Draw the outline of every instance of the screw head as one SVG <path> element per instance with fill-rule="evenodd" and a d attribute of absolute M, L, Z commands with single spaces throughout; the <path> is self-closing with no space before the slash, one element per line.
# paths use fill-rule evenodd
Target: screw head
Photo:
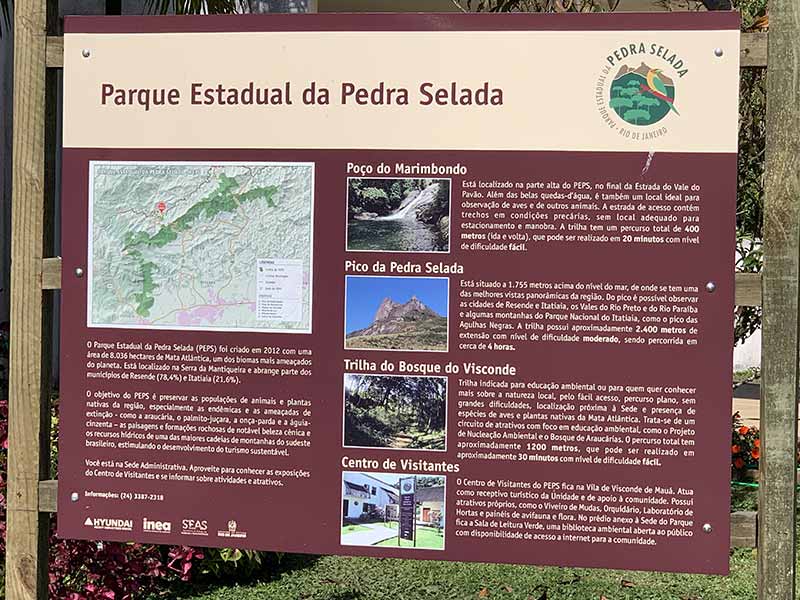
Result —
<path fill-rule="evenodd" d="M 724 53 L 723 49 L 721 48 L 715 48 L 714 51 L 714 55 L 717 57 L 722 57 Z"/>
<path fill-rule="evenodd" d="M 79 498 L 79 494 L 77 492 L 73 492 L 70 497 L 71 501 L 73 502 L 77 502 Z"/>
<path fill-rule="evenodd" d="M 83 268 L 79 267 L 76 267 L 74 271 L 76 277 L 81 278 L 79 277 L 83 277 L 84 273 L 84 272 Z"/>
<path fill-rule="evenodd" d="M 84 58 L 89 58 L 91 55 L 91 51 L 88 49 L 83 49 L 81 53 Z"/>
<path fill-rule="evenodd" d="M 713 528 L 711 524 L 707 523 L 703 525 L 702 529 L 704 533 L 711 533 L 713 530 Z"/>
<path fill-rule="evenodd" d="M 716 284 L 713 282 L 708 282 L 705 287 L 706 291 L 710 293 L 713 293 L 716 289 Z"/>

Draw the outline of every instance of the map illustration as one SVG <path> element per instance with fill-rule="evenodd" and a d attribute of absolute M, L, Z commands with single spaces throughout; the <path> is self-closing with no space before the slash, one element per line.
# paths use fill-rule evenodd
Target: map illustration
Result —
<path fill-rule="evenodd" d="M 314 167 L 313 163 L 95 162 L 90 163 L 88 326 L 98 327 L 311 333 L 311 311 Z"/>

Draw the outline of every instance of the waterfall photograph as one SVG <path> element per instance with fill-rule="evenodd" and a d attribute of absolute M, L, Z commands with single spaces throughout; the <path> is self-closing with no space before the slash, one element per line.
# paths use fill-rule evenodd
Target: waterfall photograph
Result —
<path fill-rule="evenodd" d="M 348 206 L 347 251 L 436 252 L 449 252 L 450 200 L 450 179 L 413 178 L 348 178 Z"/>

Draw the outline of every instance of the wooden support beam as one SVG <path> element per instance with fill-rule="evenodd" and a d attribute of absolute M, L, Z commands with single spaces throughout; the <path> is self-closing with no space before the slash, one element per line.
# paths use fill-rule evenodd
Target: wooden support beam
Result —
<path fill-rule="evenodd" d="M 740 63 L 742 67 L 763 67 L 767 65 L 767 32 L 754 32 L 752 33 L 742 33 L 740 47 Z M 47 68 L 63 68 L 63 37 L 59 36 L 50 36 L 47 38 L 46 51 Z"/>
<path fill-rule="evenodd" d="M 56 257 L 52 258 L 44 258 L 42 264 L 42 289 L 47 290 L 55 290 L 61 288 L 61 277 L 62 261 L 61 257 Z"/>
<path fill-rule="evenodd" d="M 731 514 L 731 548 L 755 548 L 757 543 L 757 513 L 753 511 L 739 511 Z M 58 480 L 46 480 L 39 483 L 39 510 L 43 512 L 55 513 L 57 509 Z"/>
<path fill-rule="evenodd" d="M 757 513 L 753 511 L 740 511 L 731 514 L 731 548 L 755 548 L 757 541 Z M 58 480 L 47 480 L 39 482 L 39 511 L 55 513 L 57 509 Z"/>
<path fill-rule="evenodd" d="M 763 67 L 767 66 L 767 44 L 768 34 L 765 32 L 754 32 L 750 33 L 742 33 L 740 43 L 740 67 Z"/>
<path fill-rule="evenodd" d="M 64 40 L 63 36 L 48 36 L 46 42 L 46 66 L 49 68 L 63 68 Z"/>
<path fill-rule="evenodd" d="M 758 273 L 736 273 L 735 278 L 735 304 L 738 306 L 760 306 L 761 302 L 761 275 Z M 56 289 L 60 289 L 62 273 L 61 275 L 62 262 L 60 257 L 43 258 L 42 269 L 42 288 L 46 290 Z"/>
<path fill-rule="evenodd" d="M 735 304 L 738 306 L 760 306 L 762 294 L 761 285 L 761 274 L 757 273 L 736 273 L 735 278 Z"/>
<path fill-rule="evenodd" d="M 761 306 L 761 275 L 758 273 L 736 273 L 735 280 L 735 304 L 738 306 Z M 42 268 L 42 288 L 46 290 L 60 289 L 62 273 L 61 275 L 62 262 L 60 257 L 43 259 Z"/>
<path fill-rule="evenodd" d="M 757 544 L 757 513 L 754 511 L 739 511 L 731 514 L 731 539 L 730 544 L 731 548 L 754 548 Z"/>
<path fill-rule="evenodd" d="M 49 242 L 53 234 L 48 229 L 52 213 L 55 149 L 51 146 L 55 139 L 55 77 L 48 78 L 46 72 L 46 35 L 57 21 L 58 6 L 54 0 L 16 0 L 14 8 L 14 64 L 11 267 L 11 298 L 9 432 L 6 555 L 6 599 L 11 600 L 41 600 L 47 597 L 47 581 L 49 514 L 39 512 L 39 481 L 49 475 L 49 453 L 45 448 L 49 440 L 50 302 L 42 293 L 42 257 L 52 252 Z M 47 149 L 52 150 L 53 156 L 48 160 Z"/>
<path fill-rule="evenodd" d="M 44 480 L 39 482 L 39 511 L 46 513 L 57 513 L 57 508 L 58 480 Z"/>
<path fill-rule="evenodd" d="M 769 0 L 770 26 L 766 83 L 767 102 L 764 216 L 763 331 L 760 419 L 762 444 L 760 464 L 759 513 L 758 600 L 795 600 L 796 554 L 795 512 L 796 504 L 797 411 L 799 375 L 798 357 L 800 317 L 800 3 L 795 0 Z"/>

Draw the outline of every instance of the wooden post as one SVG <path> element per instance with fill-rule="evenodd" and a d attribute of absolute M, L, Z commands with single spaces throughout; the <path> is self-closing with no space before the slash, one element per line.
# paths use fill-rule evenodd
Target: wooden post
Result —
<path fill-rule="evenodd" d="M 46 252 L 51 252 L 55 129 L 55 78 L 46 76 L 46 35 L 57 23 L 57 4 L 43 0 L 16 0 L 14 14 L 14 97 L 12 205 L 12 240 L 9 423 L 9 434 L 6 561 L 6 597 L 10 600 L 42 600 L 47 598 L 47 579 L 49 514 L 39 512 L 39 481 L 49 476 L 49 379 L 51 344 L 51 298 L 44 299 L 42 288 L 42 259 Z"/>
<path fill-rule="evenodd" d="M 764 227 L 763 330 L 761 426 L 762 452 L 760 468 L 759 517 L 758 600 L 795 600 L 795 532 L 798 375 L 798 340 L 800 284 L 800 4 L 795 0 L 770 0 L 767 82 L 767 99 Z"/>

